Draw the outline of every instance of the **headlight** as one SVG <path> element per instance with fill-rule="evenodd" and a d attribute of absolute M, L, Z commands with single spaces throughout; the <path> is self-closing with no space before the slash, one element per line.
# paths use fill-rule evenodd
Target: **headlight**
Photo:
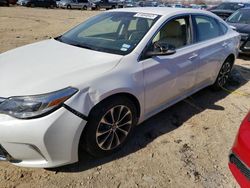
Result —
<path fill-rule="evenodd" d="M 241 40 L 247 40 L 249 36 L 249 34 L 245 33 L 240 33 L 241 37 Z"/>
<path fill-rule="evenodd" d="M 31 96 L 13 97 L 6 99 L 0 103 L 0 113 L 7 114 L 14 117 L 22 119 L 25 119 L 37 117 L 51 112 L 57 109 L 62 106 L 63 103 L 78 91 L 77 89 L 70 87 L 64 89 L 50 93 L 38 95 Z"/>

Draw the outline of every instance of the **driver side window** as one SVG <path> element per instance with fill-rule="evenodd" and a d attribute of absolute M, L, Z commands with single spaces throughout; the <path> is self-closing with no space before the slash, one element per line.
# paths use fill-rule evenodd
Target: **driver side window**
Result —
<path fill-rule="evenodd" d="M 152 42 L 155 43 L 155 42 L 164 43 L 169 45 L 172 46 L 177 49 L 185 46 L 190 44 L 191 42 L 191 31 L 189 21 L 189 16 L 184 16 L 186 17 L 173 18 L 175 19 L 171 20 L 164 25 L 157 34 L 154 38 Z"/>

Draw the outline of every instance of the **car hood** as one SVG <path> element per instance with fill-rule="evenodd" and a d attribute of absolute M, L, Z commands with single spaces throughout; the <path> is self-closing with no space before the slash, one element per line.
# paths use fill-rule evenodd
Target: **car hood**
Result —
<path fill-rule="evenodd" d="M 123 56 L 100 52 L 77 47 L 62 43 L 53 39 L 51 39 L 17 48 L 4 53 L 0 54 L 0 97 L 4 97 L 28 95 L 33 95 L 55 91 L 70 86 L 77 87 L 111 70 L 118 64 Z"/>
<path fill-rule="evenodd" d="M 235 27 L 237 32 L 242 33 L 246 33 L 250 34 L 250 24 L 235 23 L 233 23 L 227 22 L 228 24 L 234 26 Z"/>

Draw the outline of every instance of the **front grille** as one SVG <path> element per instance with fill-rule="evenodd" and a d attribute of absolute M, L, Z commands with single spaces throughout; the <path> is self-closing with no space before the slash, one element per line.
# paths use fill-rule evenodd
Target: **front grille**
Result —
<path fill-rule="evenodd" d="M 248 167 L 239 160 L 235 154 L 231 154 L 229 157 L 230 163 L 232 163 L 236 165 L 236 166 L 247 179 L 250 180 L 250 171 Z"/>

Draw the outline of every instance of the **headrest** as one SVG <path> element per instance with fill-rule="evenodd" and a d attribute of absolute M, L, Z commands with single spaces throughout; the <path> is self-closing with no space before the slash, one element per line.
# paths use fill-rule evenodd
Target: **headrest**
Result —
<path fill-rule="evenodd" d="M 166 33 L 165 35 L 168 37 L 173 37 L 180 36 L 182 35 L 182 31 L 181 24 L 177 21 L 173 21 L 169 22 L 166 26 L 167 27 L 165 31 Z"/>
<path fill-rule="evenodd" d="M 142 18 L 141 18 L 139 19 L 138 20 L 136 26 L 136 30 L 139 31 L 145 31 L 145 32 L 149 30 L 149 25 L 147 20 Z"/>

